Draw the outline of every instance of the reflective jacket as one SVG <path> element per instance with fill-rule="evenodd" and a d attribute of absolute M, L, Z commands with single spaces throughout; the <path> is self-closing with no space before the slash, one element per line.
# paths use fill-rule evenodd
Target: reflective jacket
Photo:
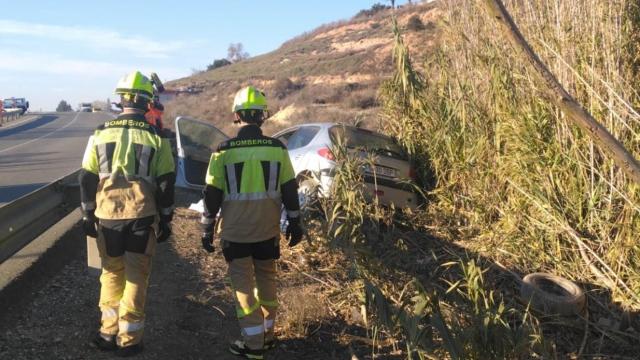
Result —
<path fill-rule="evenodd" d="M 216 152 L 212 154 L 206 176 L 206 186 L 204 191 L 205 213 L 201 221 L 204 225 L 213 224 L 213 219 L 221 206 L 221 238 L 229 242 L 250 243 L 263 241 L 279 236 L 280 230 L 279 224 L 281 209 L 283 202 L 290 216 L 299 216 L 299 208 L 297 188 L 294 171 L 286 148 L 279 140 L 264 136 L 257 125 L 246 125 L 239 131 L 238 136 L 220 144 Z"/>
<path fill-rule="evenodd" d="M 84 211 L 94 210 L 97 218 L 114 220 L 135 219 L 159 214 L 170 214 L 174 203 L 175 168 L 169 140 L 160 136 L 160 130 L 149 124 L 141 114 L 125 114 L 98 127 L 90 138 L 84 155 L 80 177 L 82 207 Z"/>

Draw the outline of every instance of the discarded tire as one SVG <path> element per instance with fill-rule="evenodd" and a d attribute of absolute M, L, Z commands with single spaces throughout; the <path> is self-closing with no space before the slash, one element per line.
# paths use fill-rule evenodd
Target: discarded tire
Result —
<path fill-rule="evenodd" d="M 522 299 L 526 302 L 531 304 L 532 308 L 550 315 L 582 315 L 585 309 L 586 299 L 583 290 L 576 284 L 569 280 L 562 277 L 546 273 L 532 273 L 524 277 L 520 290 Z"/>

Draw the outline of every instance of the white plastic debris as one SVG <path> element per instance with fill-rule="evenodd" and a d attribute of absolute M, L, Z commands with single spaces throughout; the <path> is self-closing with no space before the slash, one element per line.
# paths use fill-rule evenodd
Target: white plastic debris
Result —
<path fill-rule="evenodd" d="M 200 201 L 196 203 L 192 203 L 189 208 L 189 210 L 193 210 L 198 212 L 200 213 L 204 213 L 204 204 L 202 198 Z"/>

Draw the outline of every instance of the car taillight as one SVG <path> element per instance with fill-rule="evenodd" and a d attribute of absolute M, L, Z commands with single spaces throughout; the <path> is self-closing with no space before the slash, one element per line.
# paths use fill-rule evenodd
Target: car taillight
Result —
<path fill-rule="evenodd" d="M 409 170 L 409 175 L 410 179 L 415 180 L 413 181 L 417 180 L 417 173 L 415 169 L 416 168 L 411 167 Z"/>
<path fill-rule="evenodd" d="M 317 153 L 324 158 L 325 158 L 332 161 L 335 160 L 335 157 L 329 148 L 320 148 Z"/>

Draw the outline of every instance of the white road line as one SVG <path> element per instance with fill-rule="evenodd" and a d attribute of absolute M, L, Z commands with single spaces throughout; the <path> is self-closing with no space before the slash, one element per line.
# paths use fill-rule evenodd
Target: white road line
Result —
<path fill-rule="evenodd" d="M 71 122 L 70 122 L 64 126 L 55 130 L 35 139 L 30 140 L 26 142 L 18 144 L 8 148 L 1 150 L 0 149 L 0 154 L 16 148 L 21 146 L 26 145 L 47 137 L 57 132 L 66 128 L 74 123 L 77 119 L 80 114 L 80 112 L 78 112 Z"/>

